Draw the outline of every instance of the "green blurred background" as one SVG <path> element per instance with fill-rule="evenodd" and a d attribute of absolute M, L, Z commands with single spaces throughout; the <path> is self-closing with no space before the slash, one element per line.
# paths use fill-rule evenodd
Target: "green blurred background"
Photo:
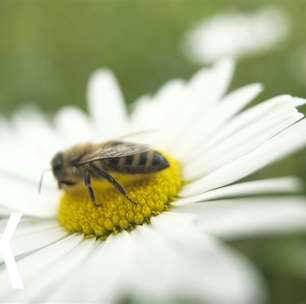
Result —
<path fill-rule="evenodd" d="M 0 114 L 7 115 L 27 103 L 34 103 L 43 110 L 51 114 L 63 105 L 72 104 L 85 108 L 86 90 L 86 81 L 93 70 L 102 67 L 108 67 L 114 71 L 122 87 L 126 99 L 129 103 L 142 94 L 153 93 L 166 81 L 173 78 L 188 78 L 201 67 L 190 62 L 182 55 L 181 48 L 182 39 L 187 30 L 203 18 L 213 14 L 233 10 L 249 12 L 267 5 L 281 8 L 290 18 L 291 32 L 287 40 L 280 44 L 270 52 L 239 61 L 232 88 L 252 82 L 262 82 L 266 88 L 260 99 L 283 93 L 306 97 L 306 68 L 301 61 L 301 55 L 306 54 L 306 20 L 305 16 L 306 1 L 298 0 L 242 0 L 238 1 L 220 0 L 207 1 L 203 0 L 82 0 L 31 0 L 0 0 Z M 280 235 L 267 238 L 246 239 L 232 244 L 253 260 L 263 272 L 271 291 L 270 296 L 270 303 L 306 303 L 306 235 Z M 256 177 L 295 174 L 306 180 L 306 159 L 305 150 L 285 160 L 279 165 L 273 165 L 256 175 Z"/>

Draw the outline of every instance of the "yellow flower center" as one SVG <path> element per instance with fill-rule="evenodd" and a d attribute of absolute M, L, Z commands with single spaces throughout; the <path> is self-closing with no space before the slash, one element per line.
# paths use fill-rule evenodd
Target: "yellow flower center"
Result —
<path fill-rule="evenodd" d="M 170 157 L 167 158 L 171 166 L 165 170 L 154 174 L 136 175 L 122 175 L 116 174 L 115 176 L 124 186 L 127 191 L 129 196 L 136 204 L 132 203 L 114 189 L 112 185 L 105 181 L 94 181 L 93 186 L 96 196 L 96 200 L 102 205 L 97 208 L 90 199 L 86 188 L 82 186 L 69 191 L 65 191 L 61 199 L 59 208 L 58 219 L 62 226 L 69 232 L 73 233 L 77 232 L 82 233 L 86 236 L 93 236 L 101 238 L 105 238 L 112 233 L 117 233 L 123 230 L 132 230 L 136 225 L 140 225 L 145 222 L 149 222 L 151 217 L 159 214 L 168 209 L 171 202 L 175 197 L 182 185 L 181 172 L 181 167 L 179 163 Z"/>

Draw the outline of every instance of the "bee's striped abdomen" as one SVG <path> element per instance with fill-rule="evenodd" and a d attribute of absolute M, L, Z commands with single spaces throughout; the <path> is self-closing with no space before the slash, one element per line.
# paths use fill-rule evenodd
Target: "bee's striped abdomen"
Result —
<path fill-rule="evenodd" d="M 106 161 L 106 165 L 109 170 L 122 173 L 134 174 L 141 173 L 152 173 L 160 171 L 169 167 L 169 164 L 166 158 L 160 153 L 157 151 L 151 150 L 146 152 L 145 152 L 127 156 L 109 159 Z"/>

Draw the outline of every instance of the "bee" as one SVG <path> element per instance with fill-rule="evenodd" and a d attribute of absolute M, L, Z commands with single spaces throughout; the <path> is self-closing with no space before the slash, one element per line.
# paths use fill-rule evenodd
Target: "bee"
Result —
<path fill-rule="evenodd" d="M 87 188 L 90 199 L 97 207 L 101 205 L 97 200 L 92 184 L 92 179 L 103 179 L 111 183 L 116 190 L 132 203 L 137 204 L 129 196 L 127 191 L 124 187 L 111 173 L 136 174 L 148 174 L 161 171 L 169 167 L 169 163 L 165 157 L 159 152 L 146 145 L 122 141 L 112 140 L 99 144 L 93 144 L 89 143 L 76 145 L 65 151 L 59 152 L 54 156 L 51 162 L 51 167 L 53 174 L 57 181 L 59 189 L 67 189 L 82 184 Z"/>

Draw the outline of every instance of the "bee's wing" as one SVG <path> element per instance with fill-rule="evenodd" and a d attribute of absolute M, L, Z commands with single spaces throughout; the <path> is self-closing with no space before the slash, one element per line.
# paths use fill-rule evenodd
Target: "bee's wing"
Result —
<path fill-rule="evenodd" d="M 95 152 L 88 154 L 83 156 L 77 164 L 76 162 L 76 166 L 80 166 L 94 161 L 105 159 L 118 158 L 133 155 L 140 153 L 147 152 L 153 149 L 148 145 L 139 144 L 127 142 L 119 142 L 115 141 L 113 142 L 107 142 L 99 147 Z"/>

